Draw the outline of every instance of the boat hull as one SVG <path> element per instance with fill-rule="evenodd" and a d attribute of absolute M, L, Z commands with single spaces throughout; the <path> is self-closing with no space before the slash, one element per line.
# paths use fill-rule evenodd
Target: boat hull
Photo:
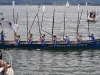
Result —
<path fill-rule="evenodd" d="M 39 50 L 66 50 L 64 51 L 69 50 L 79 50 L 83 49 L 81 50 L 85 49 L 83 50 L 88 49 L 100 49 L 100 41 L 96 42 L 89 43 L 75 44 L 67 44 L 69 45 L 65 44 L 54 44 L 56 45 L 52 44 L 18 44 L 20 45 L 12 44 L 6 45 L 4 44 L 0 45 L 0 49 L 8 49 L 17 48 L 26 49 Z"/>

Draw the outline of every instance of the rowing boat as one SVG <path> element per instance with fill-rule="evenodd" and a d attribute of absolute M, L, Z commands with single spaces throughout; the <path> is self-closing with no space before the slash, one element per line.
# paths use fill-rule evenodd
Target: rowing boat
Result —
<path fill-rule="evenodd" d="M 99 49 L 100 47 L 100 40 L 98 39 L 94 40 L 96 41 L 89 43 L 91 42 L 87 42 L 90 40 L 83 41 L 83 43 L 79 44 L 75 44 L 71 43 L 73 42 L 72 40 L 70 44 L 62 44 L 61 41 L 57 41 L 57 44 L 48 44 L 48 40 L 46 43 L 47 44 L 39 44 L 35 43 L 39 41 L 32 41 L 32 44 L 25 44 L 26 41 L 21 41 L 20 44 L 16 45 L 18 44 L 12 44 L 8 42 L 10 41 L 5 41 L 4 44 L 0 45 L 0 49 L 4 48 L 8 49 L 6 48 L 18 48 L 29 49 L 44 50 L 66 50 L 73 49 L 71 50 L 78 49 Z M 34 24 L 36 18 L 38 18 L 38 22 L 39 30 L 40 38 L 42 33 L 41 30 L 42 32 L 42 28 L 43 24 L 42 26 L 43 20 L 44 9 L 43 7 L 42 21 L 41 26 L 40 28 L 39 19 L 39 15 L 38 15 L 40 8 L 38 8 L 38 10 L 34 19 L 31 26 L 30 27 L 29 29 L 28 26 L 28 11 L 26 12 L 27 14 L 27 36 L 29 32 L 30 34 L 31 32 L 31 30 Z M 2 23 L 2 29 L 5 27 L 9 28 L 13 30 L 17 33 L 18 27 L 17 22 L 16 25 L 14 21 L 12 24 L 8 21 L 2 20 L 1 25 Z M 77 30 L 76 35 L 80 34 L 79 33 L 79 27 L 82 14 L 80 16 L 79 13 L 79 9 L 80 5 L 78 3 L 78 15 L 77 26 Z M 54 26 L 55 22 L 54 24 L 55 20 L 55 2 L 54 4 L 53 18 L 52 29 L 52 33 L 49 35 L 53 36 L 54 34 Z M 65 21 L 66 16 L 66 12 L 65 10 L 64 19 L 64 24 L 63 39 L 65 35 L 65 26 L 66 24 L 65 23 L 66 19 Z M 89 28 L 90 30 L 89 25 L 89 20 L 88 22 L 88 34 L 90 34 L 90 31 Z M 14 15 L 14 13 L 12 14 Z M 14 18 L 14 16 L 12 17 Z M 83 13 L 83 10 L 82 11 Z"/>
<path fill-rule="evenodd" d="M 88 13 L 88 16 L 87 21 L 96 22 L 97 20 L 97 15 L 96 11 L 92 11 Z"/>
<path fill-rule="evenodd" d="M 96 41 L 89 43 L 91 42 L 84 41 L 80 44 L 72 44 L 74 43 L 66 44 L 61 44 L 61 41 L 58 41 L 57 44 L 36 44 L 37 41 L 33 41 L 32 44 L 25 44 L 25 41 L 21 41 L 21 43 L 17 45 L 18 44 L 9 44 L 9 43 L 7 40 L 4 44 L 0 45 L 0 49 L 8 49 L 17 48 L 26 49 L 39 50 L 65 50 L 63 51 L 70 50 L 79 50 L 83 49 L 81 50 L 90 49 L 100 49 L 100 39 L 99 39 L 95 40 Z M 47 40 L 46 43 L 48 42 Z M 72 42 L 72 41 L 71 40 L 71 42 Z"/>

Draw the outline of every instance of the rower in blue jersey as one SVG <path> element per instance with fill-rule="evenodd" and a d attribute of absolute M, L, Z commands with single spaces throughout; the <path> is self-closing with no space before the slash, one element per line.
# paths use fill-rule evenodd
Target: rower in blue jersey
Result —
<path fill-rule="evenodd" d="M 5 35 L 4 35 L 3 31 L 1 31 L 0 38 L 0 44 L 3 44 L 4 42 Z"/>
<path fill-rule="evenodd" d="M 56 35 L 53 35 L 53 39 L 52 44 L 57 44 L 57 39 Z"/>
<path fill-rule="evenodd" d="M 77 34 L 76 38 L 77 40 L 77 41 L 73 43 L 75 44 L 81 44 L 82 42 L 82 35 Z"/>
<path fill-rule="evenodd" d="M 70 39 L 68 35 L 69 34 L 66 34 L 65 43 L 65 44 L 69 44 L 70 43 Z"/>
<path fill-rule="evenodd" d="M 42 35 L 40 41 L 41 39 L 41 44 L 45 44 L 45 34 Z"/>
<path fill-rule="evenodd" d="M 33 36 L 31 33 L 30 36 L 26 39 L 28 39 L 28 44 L 32 44 L 32 40 L 33 40 L 32 36 Z"/>
<path fill-rule="evenodd" d="M 15 44 L 19 45 L 20 43 L 20 35 L 17 35 L 15 31 L 14 33 L 15 39 Z"/>
<path fill-rule="evenodd" d="M 88 37 L 90 38 L 90 42 L 94 42 L 95 38 L 93 33 Z"/>
<path fill-rule="evenodd" d="M 77 44 L 81 44 L 82 42 L 82 35 L 79 35 L 77 38 Z"/>

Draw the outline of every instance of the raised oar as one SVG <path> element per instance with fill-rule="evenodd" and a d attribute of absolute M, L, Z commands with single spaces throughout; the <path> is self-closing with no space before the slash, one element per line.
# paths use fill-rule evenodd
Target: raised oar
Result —
<path fill-rule="evenodd" d="M 88 15 L 88 9 L 87 11 L 87 15 L 88 27 L 88 37 L 89 35 L 90 36 L 90 32 L 89 24 Z M 88 5 L 86 1 L 86 3 L 86 8 Z M 89 36 L 89 39 L 90 41 L 90 39 L 91 38 Z"/>
<path fill-rule="evenodd" d="M 79 25 L 80 23 L 81 18 L 82 16 L 83 10 L 82 8 L 81 14 L 79 20 Z"/>
<path fill-rule="evenodd" d="M 77 32 L 76 33 L 78 37 L 79 32 L 78 34 L 79 22 L 79 3 L 78 6 L 78 15 L 77 26 Z"/>
<path fill-rule="evenodd" d="M 41 31 L 42 29 L 43 19 L 45 8 L 45 6 L 43 6 L 43 11 L 42 16 L 41 27 Z"/>
<path fill-rule="evenodd" d="M 17 11 L 16 23 L 17 25 L 18 17 L 18 8 Z"/>
<path fill-rule="evenodd" d="M 87 21 L 88 19 L 88 9 L 87 11 Z M 86 9 L 88 5 L 86 1 Z"/>
<path fill-rule="evenodd" d="M 89 25 L 89 19 L 88 22 L 88 37 L 89 35 L 90 36 L 90 30 Z M 90 39 L 91 38 L 89 36 L 89 39 L 90 41 Z"/>
<path fill-rule="evenodd" d="M 15 25 L 15 18 L 14 11 L 15 1 L 12 1 L 13 9 L 13 21 Z"/>
<path fill-rule="evenodd" d="M 40 7 L 39 5 L 38 10 L 33 21 L 29 31 L 29 34 L 31 30 L 36 18 L 37 17 L 39 12 Z"/>
<path fill-rule="evenodd" d="M 3 13 L 0 13 L 1 17 L 1 21 L 3 17 L 2 18 Z M 2 24 L 0 23 L 2 30 L 3 32 Z"/>
<path fill-rule="evenodd" d="M 38 19 L 38 23 L 39 29 L 40 38 L 41 38 L 41 34 L 42 36 L 41 31 L 39 21 L 39 15 L 37 15 Z"/>
<path fill-rule="evenodd" d="M 65 10 L 64 19 L 64 29 L 63 34 L 63 38 L 64 40 L 65 32 L 65 26 L 66 22 L 65 24 L 66 16 L 66 7 L 68 6 L 65 6 Z"/>
<path fill-rule="evenodd" d="M 52 29 L 52 35 L 53 37 L 54 29 L 54 23 L 55 11 L 55 3 L 54 1 L 54 6 L 53 17 Z M 52 36 L 52 40 L 53 42 L 53 38 Z"/>
<path fill-rule="evenodd" d="M 27 24 L 27 42 L 28 40 L 28 5 L 26 5 L 26 14 L 27 22 L 26 20 Z"/>

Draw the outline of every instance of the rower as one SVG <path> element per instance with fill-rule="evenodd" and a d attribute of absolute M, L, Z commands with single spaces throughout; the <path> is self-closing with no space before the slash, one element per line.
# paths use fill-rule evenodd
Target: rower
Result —
<path fill-rule="evenodd" d="M 56 35 L 53 35 L 53 39 L 52 44 L 57 44 L 57 39 Z"/>
<path fill-rule="evenodd" d="M 5 35 L 4 35 L 3 31 L 1 31 L 0 38 L 1 42 L 0 40 L 0 44 L 3 44 L 4 42 Z"/>
<path fill-rule="evenodd" d="M 69 44 L 70 43 L 70 39 L 67 33 L 66 35 L 65 44 Z"/>
<path fill-rule="evenodd" d="M 31 33 L 30 36 L 26 39 L 28 39 L 28 44 L 32 44 L 32 40 L 33 40 L 32 36 L 33 36 Z"/>
<path fill-rule="evenodd" d="M 64 39 L 63 37 L 62 43 L 65 44 L 69 44 L 70 43 L 70 39 L 67 33 Z"/>
<path fill-rule="evenodd" d="M 82 42 L 82 35 L 80 35 L 78 34 L 76 38 L 77 40 L 77 41 L 73 43 L 75 44 L 81 44 Z"/>
<path fill-rule="evenodd" d="M 90 36 L 89 34 L 90 42 L 94 42 L 95 38 L 93 32 Z"/>
<path fill-rule="evenodd" d="M 41 44 L 45 44 L 45 34 L 42 35 L 40 41 L 41 39 Z"/>
<path fill-rule="evenodd" d="M 17 35 L 15 31 L 14 33 L 15 39 L 15 44 L 19 45 L 20 43 L 20 35 Z"/>
<path fill-rule="evenodd" d="M 82 42 L 82 35 L 79 35 L 79 37 L 77 37 L 77 44 L 81 44 Z"/>

